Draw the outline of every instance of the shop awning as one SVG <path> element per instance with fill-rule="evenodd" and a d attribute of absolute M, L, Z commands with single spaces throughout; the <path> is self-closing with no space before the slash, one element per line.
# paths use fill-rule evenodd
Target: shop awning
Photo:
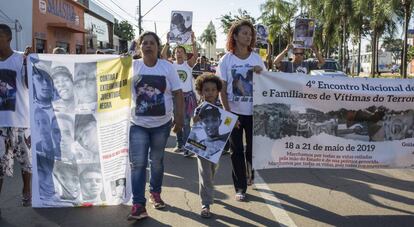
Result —
<path fill-rule="evenodd" d="M 68 23 L 61 22 L 59 23 L 48 23 L 47 26 L 49 27 L 56 28 L 60 28 L 65 29 L 71 32 L 76 33 L 86 33 L 85 29 L 76 27 L 73 26 Z"/>

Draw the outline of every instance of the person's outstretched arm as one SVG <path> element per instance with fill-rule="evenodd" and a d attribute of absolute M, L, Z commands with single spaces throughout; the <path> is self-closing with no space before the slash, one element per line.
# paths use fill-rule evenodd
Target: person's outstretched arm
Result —
<path fill-rule="evenodd" d="M 276 57 L 273 63 L 278 68 L 279 68 L 281 63 L 285 56 L 288 52 L 289 50 L 293 48 L 293 45 L 292 44 L 288 44 L 284 50 L 280 53 Z"/>

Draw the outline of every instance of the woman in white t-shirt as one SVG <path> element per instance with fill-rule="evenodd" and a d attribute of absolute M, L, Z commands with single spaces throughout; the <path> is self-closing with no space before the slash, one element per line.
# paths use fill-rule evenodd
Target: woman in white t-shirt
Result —
<path fill-rule="evenodd" d="M 149 158 L 150 170 L 150 201 L 157 210 L 166 207 L 160 196 L 164 170 L 163 159 L 166 143 L 169 136 L 171 127 L 173 123 L 171 119 L 173 114 L 173 96 L 175 100 L 174 123 L 174 133 L 182 128 L 183 122 L 183 96 L 181 86 L 177 72 L 170 62 L 160 59 L 160 41 L 158 36 L 152 32 L 145 32 L 139 38 L 137 42 L 140 51 L 142 55 L 142 59 L 133 61 L 132 95 L 131 118 L 131 124 L 129 136 L 129 155 L 131 166 L 131 175 L 133 198 L 133 207 L 127 219 L 140 219 L 148 217 L 145 207 L 146 203 L 145 195 L 146 175 L 147 162 Z"/>
<path fill-rule="evenodd" d="M 192 69 L 196 63 L 197 55 L 197 51 L 194 33 L 192 31 L 192 56 L 187 60 L 187 56 L 186 49 L 182 46 L 179 45 L 174 48 L 174 53 L 176 61 L 173 62 L 173 65 L 177 71 L 179 77 L 181 82 L 184 98 L 184 118 L 183 129 L 178 131 L 176 136 L 177 142 L 177 146 L 174 150 L 174 152 L 183 152 L 185 157 L 192 156 L 190 155 L 194 154 L 184 149 L 185 144 L 189 135 L 191 128 L 190 124 L 191 118 L 197 105 L 197 100 L 194 92 L 193 91 L 193 80 Z M 167 52 L 169 48 L 168 40 L 162 51 L 162 58 L 167 60 Z"/>
<path fill-rule="evenodd" d="M 229 52 L 221 58 L 217 72 L 223 81 L 223 88 L 220 93 L 221 100 L 225 110 L 230 111 L 238 115 L 238 126 L 233 129 L 230 139 L 231 155 L 233 169 L 232 174 L 236 195 L 236 200 L 241 201 L 245 200 L 245 195 L 248 185 L 252 184 L 254 173 L 252 169 L 252 129 L 253 123 L 252 119 L 253 109 L 253 72 L 259 73 L 265 68 L 264 64 L 259 55 L 252 51 L 256 41 L 256 32 L 251 22 L 244 20 L 240 20 L 233 23 L 228 34 L 226 48 Z M 246 137 L 246 151 L 244 151 L 243 138 L 243 131 Z"/>

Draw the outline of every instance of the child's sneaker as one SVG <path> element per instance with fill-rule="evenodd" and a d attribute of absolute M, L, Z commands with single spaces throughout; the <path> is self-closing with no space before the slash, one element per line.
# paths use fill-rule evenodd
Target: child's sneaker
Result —
<path fill-rule="evenodd" d="M 202 218 L 211 218 L 212 214 L 210 211 L 210 206 L 208 205 L 203 205 L 201 210 L 200 214 Z"/>
<path fill-rule="evenodd" d="M 188 151 L 189 150 L 185 150 L 183 154 L 184 157 L 190 157 L 194 155 L 193 153 Z"/>
<path fill-rule="evenodd" d="M 140 204 L 133 204 L 132 208 L 131 209 L 131 213 L 128 215 L 127 219 L 130 220 L 139 220 L 148 217 L 148 215 L 145 207 Z"/>
<path fill-rule="evenodd" d="M 172 151 L 175 153 L 180 153 L 184 151 L 185 150 L 181 147 L 174 147 L 176 148 Z"/>
<path fill-rule="evenodd" d="M 166 206 L 164 202 L 161 198 L 160 193 L 154 192 L 150 192 L 150 202 L 154 205 L 152 206 L 156 209 L 161 209 L 166 207 L 164 206 Z"/>

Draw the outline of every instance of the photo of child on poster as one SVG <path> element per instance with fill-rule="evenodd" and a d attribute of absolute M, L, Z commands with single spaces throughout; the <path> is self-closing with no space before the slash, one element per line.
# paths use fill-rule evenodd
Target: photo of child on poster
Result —
<path fill-rule="evenodd" d="M 222 152 L 233 128 L 237 120 L 237 116 L 220 108 L 205 102 L 196 109 L 196 115 L 199 120 L 193 125 L 187 141 L 184 148 L 214 163 L 218 162 Z"/>
<path fill-rule="evenodd" d="M 191 44 L 192 24 L 193 13 L 190 11 L 172 11 L 170 30 L 168 39 L 170 43 L 176 43 L 180 45 L 183 44 Z"/>
<path fill-rule="evenodd" d="M 304 18 L 297 18 L 295 21 L 294 39 L 293 42 L 294 48 L 310 48 L 313 44 L 313 40 L 315 28 L 315 21 L 314 19 Z"/>

